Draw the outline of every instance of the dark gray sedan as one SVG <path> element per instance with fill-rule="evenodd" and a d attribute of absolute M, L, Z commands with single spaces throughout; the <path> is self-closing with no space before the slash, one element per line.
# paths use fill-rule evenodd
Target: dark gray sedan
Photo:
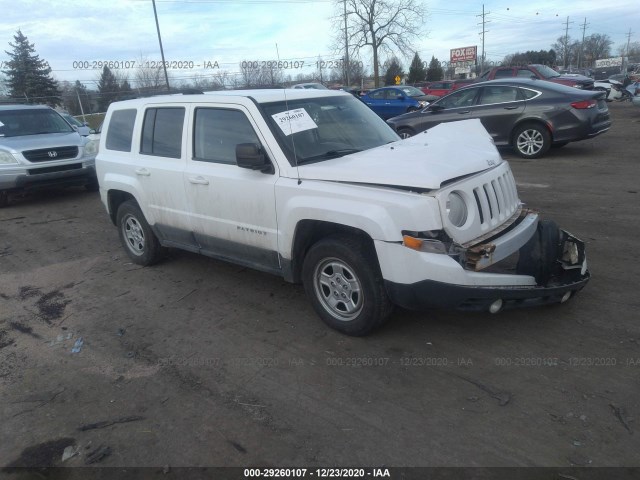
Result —
<path fill-rule="evenodd" d="M 540 158 L 552 146 L 563 146 L 570 142 L 587 139 L 607 131 L 612 124 L 603 92 L 586 91 L 545 81 L 524 79 L 510 79 L 483 82 L 458 90 L 438 100 L 422 110 L 394 117 L 386 121 L 405 139 L 440 123 L 475 118 L 479 119 L 493 138 L 496 145 L 511 145 L 523 158 Z"/>

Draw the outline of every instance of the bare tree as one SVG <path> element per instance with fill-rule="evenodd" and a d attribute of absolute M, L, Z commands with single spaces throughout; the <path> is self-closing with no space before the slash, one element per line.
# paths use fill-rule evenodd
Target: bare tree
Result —
<path fill-rule="evenodd" d="M 166 90 L 166 83 L 163 66 L 161 61 L 150 60 L 146 57 L 142 56 L 137 61 L 137 66 L 133 78 L 134 83 L 136 88 L 140 90 L 155 91 Z M 171 83 L 171 75 L 169 74 L 169 79 Z"/>
<path fill-rule="evenodd" d="M 611 56 L 611 48 L 612 42 L 609 36 L 605 34 L 592 34 L 584 39 L 584 43 L 583 47 L 584 57 L 591 62 L 599 59 L 608 58 Z"/>
<path fill-rule="evenodd" d="M 375 86 L 379 86 L 379 66 L 378 61 L 380 53 L 393 54 L 393 48 L 404 54 L 410 56 L 414 53 L 413 43 L 421 35 L 426 13 L 423 3 L 419 0 L 336 0 L 336 11 L 342 20 L 334 22 L 335 28 L 335 46 L 339 49 L 344 48 L 344 1 L 346 1 L 347 27 L 347 36 L 350 49 L 357 53 L 365 47 L 371 47 L 373 60 L 373 70 Z"/>
<path fill-rule="evenodd" d="M 630 61 L 636 62 L 640 61 L 640 42 L 629 42 L 628 48 L 626 43 L 618 47 L 616 51 L 619 56 L 628 56 Z"/>
<path fill-rule="evenodd" d="M 562 65 L 571 66 L 573 60 L 577 59 L 578 52 L 581 47 L 580 41 L 574 40 L 569 37 L 561 36 L 557 40 L 551 47 L 555 52 L 558 65 Z"/>

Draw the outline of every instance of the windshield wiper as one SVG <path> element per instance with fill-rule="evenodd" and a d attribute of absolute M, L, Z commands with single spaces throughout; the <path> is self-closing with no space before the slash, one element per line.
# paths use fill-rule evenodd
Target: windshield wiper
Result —
<path fill-rule="evenodd" d="M 350 148 L 345 149 L 340 149 L 330 150 L 322 154 L 304 158 L 299 160 L 297 164 L 302 164 L 320 160 L 338 158 L 349 154 L 356 153 L 361 151 L 360 149 Z"/>

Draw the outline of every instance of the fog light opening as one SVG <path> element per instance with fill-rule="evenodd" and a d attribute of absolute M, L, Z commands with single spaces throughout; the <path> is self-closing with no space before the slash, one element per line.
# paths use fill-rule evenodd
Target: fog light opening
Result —
<path fill-rule="evenodd" d="M 497 313 L 502 309 L 503 305 L 503 301 L 502 299 L 498 299 L 491 304 L 489 308 L 489 312 L 493 314 Z"/>
<path fill-rule="evenodd" d="M 560 301 L 560 303 L 564 303 L 569 300 L 572 294 L 572 292 L 571 291 L 567 291 L 563 296 Z"/>

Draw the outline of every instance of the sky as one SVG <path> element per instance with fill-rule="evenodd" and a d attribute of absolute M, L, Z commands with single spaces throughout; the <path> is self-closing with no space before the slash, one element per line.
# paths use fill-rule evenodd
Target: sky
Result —
<path fill-rule="evenodd" d="M 198 76 L 222 73 L 238 74 L 241 62 L 289 61 L 285 73 L 292 77 L 315 70 L 319 57 L 327 66 L 342 56 L 332 48 L 332 33 L 343 20 L 338 16 L 334 0 L 156 0 L 156 4 L 166 61 L 175 68 L 170 69 L 171 81 L 190 81 Z M 8 59 L 5 50 L 11 50 L 9 43 L 18 29 L 33 43 L 40 57 L 48 62 L 57 80 L 78 81 L 94 89 L 104 61 L 125 67 L 145 61 L 156 62 L 161 60 L 151 0 L 77 0 L 72 2 L 55 0 L 0 0 L 0 71 Z M 548 50 L 559 37 L 564 35 L 568 16 L 570 37 L 581 40 L 585 18 L 587 36 L 594 33 L 607 34 L 613 41 L 612 53 L 626 43 L 631 30 L 631 42 L 640 41 L 640 12 L 638 1 L 616 0 L 516 1 L 488 0 L 484 5 L 486 14 L 485 52 L 488 61 L 500 62 L 507 54 L 529 50 Z M 481 52 L 481 2 L 467 1 L 424 0 L 427 13 L 420 38 L 413 44 L 422 60 L 428 62 L 433 55 L 440 60 L 448 60 L 450 49 L 476 45 Z M 357 59 L 371 72 L 371 49 L 362 49 Z M 408 58 L 401 58 L 407 70 L 414 52 L 407 52 Z M 120 71 L 133 79 L 134 68 Z"/>

